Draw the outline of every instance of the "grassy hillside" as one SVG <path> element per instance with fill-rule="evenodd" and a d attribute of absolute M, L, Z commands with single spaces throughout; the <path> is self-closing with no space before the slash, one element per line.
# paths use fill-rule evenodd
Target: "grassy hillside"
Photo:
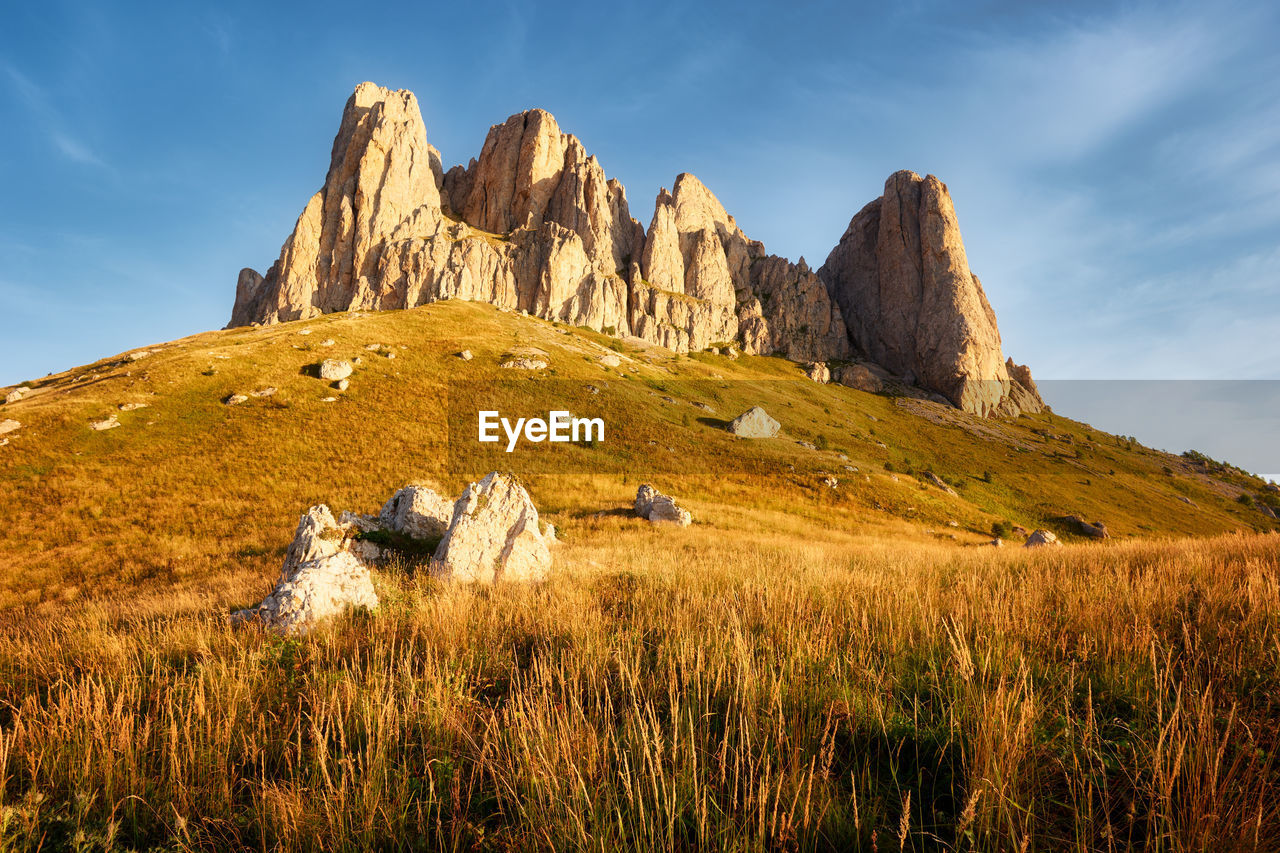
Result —
<path fill-rule="evenodd" d="M 1236 501 L 1243 488 L 1188 463 L 1051 414 L 987 423 L 932 403 L 899 400 L 806 381 L 797 365 L 780 358 L 679 356 L 475 304 L 448 301 L 408 312 L 332 316 L 274 327 L 211 332 L 157 347 L 136 362 L 123 355 L 33 382 L 33 393 L 2 411 L 23 424 L 0 454 L 0 551 L 10 568 L 0 582 L 0 604 L 63 603 L 94 592 L 143 586 L 209 588 L 226 578 L 270 577 L 298 515 L 312 503 L 372 512 L 401 484 L 424 479 L 452 494 L 489 467 L 503 466 L 524 475 L 541 510 L 571 539 L 595 512 L 628 506 L 639 482 L 649 479 L 689 503 L 700 523 L 745 527 L 766 538 L 774 512 L 848 532 L 970 544 L 988 539 L 993 522 L 1007 521 L 1030 530 L 1070 513 L 1105 522 L 1114 536 L 1195 535 L 1267 528 L 1271 519 Z M 508 453 L 473 442 L 474 410 L 455 404 L 455 442 L 449 442 L 450 394 L 526 414 L 594 405 L 610 427 L 606 442 L 593 450 L 545 444 Z M 784 424 L 778 439 L 743 441 L 726 434 L 722 422 L 758 403 Z M 347 392 L 339 393 L 311 374 L 325 357 L 362 358 Z M 500 370 L 506 356 L 536 350 L 546 354 L 547 371 Z M 222 399 L 270 386 L 276 394 L 227 407 Z M 956 498 L 912 475 L 930 470 L 954 487 Z M 88 423 L 116 414 L 122 426 L 98 433 Z M 232 583 L 224 593 L 240 602 L 245 587 Z M 827 472 L 841 481 L 836 491 L 821 484 Z M 464 347 L 475 355 L 469 363 L 455 356 Z M 618 368 L 599 363 L 618 355 Z M 117 411 L 130 402 L 147 408 Z"/>
<path fill-rule="evenodd" d="M 1039 850 L 1268 850 L 1280 847 L 1280 549 L 1267 516 L 1237 499 L 1263 485 L 1233 469 L 1159 453 L 1052 414 L 986 423 L 936 405 L 814 384 L 785 359 L 672 354 L 470 303 L 441 303 L 421 309 L 207 333 L 46 378 L 0 415 L 23 422 L 0 457 L 0 850 L 124 849 Z M 518 472 L 562 538 L 548 582 L 477 589 L 440 583 L 397 563 L 376 572 L 379 611 L 349 614 L 299 640 L 228 626 L 227 611 L 257 602 L 272 584 L 298 516 L 314 502 L 371 513 L 403 483 L 427 480 L 450 494 L 497 463 Z M 470 439 L 476 402 L 525 415 L 561 407 L 606 418 L 605 443 L 480 453 Z M 1039 528 L 1070 512 L 1108 523 L 1111 541 L 1084 541 L 1058 526 L 1068 546 L 1048 552 L 984 546 L 996 522 Z M 626 512 L 643 481 L 675 494 L 696 518 L 687 529 L 655 528 Z M 726 434 L 723 421 L 758 403 L 784 424 L 778 439 L 745 441 Z M 362 358 L 343 394 L 313 375 L 321 358 Z M 547 360 L 544 371 L 504 371 L 498 364 L 519 354 Z M 270 386 L 277 392 L 230 407 L 221 400 Z M 115 412 L 121 427 L 99 432 L 87 426 Z M 955 496 L 924 480 L 927 470 L 949 483 Z"/>

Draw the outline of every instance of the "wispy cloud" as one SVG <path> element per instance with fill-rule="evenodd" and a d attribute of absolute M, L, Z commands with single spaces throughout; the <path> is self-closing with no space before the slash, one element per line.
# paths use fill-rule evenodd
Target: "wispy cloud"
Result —
<path fill-rule="evenodd" d="M 106 164 L 91 150 L 84 144 L 60 131 L 51 131 L 50 136 L 53 146 L 69 159 L 75 162 L 105 168 Z"/>
<path fill-rule="evenodd" d="M 70 124 L 53 105 L 54 100 L 45 89 L 12 65 L 5 63 L 3 67 L 11 89 L 32 116 L 40 130 L 44 133 L 51 147 L 71 162 L 110 171 L 109 165 L 86 143 L 65 129 Z"/>

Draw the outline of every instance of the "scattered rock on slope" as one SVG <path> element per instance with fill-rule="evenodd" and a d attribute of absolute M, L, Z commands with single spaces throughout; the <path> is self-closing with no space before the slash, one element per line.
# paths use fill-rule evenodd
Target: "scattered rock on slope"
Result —
<path fill-rule="evenodd" d="M 6 404 L 11 404 L 16 402 L 23 398 L 28 393 L 30 389 L 26 387 L 18 387 L 6 394 L 5 401 Z"/>
<path fill-rule="evenodd" d="M 1028 538 L 1024 544 L 1024 548 L 1049 547 L 1060 547 L 1061 545 L 1055 534 L 1047 530 L 1041 529 L 1036 529 Z"/>
<path fill-rule="evenodd" d="M 729 424 L 728 430 L 735 435 L 746 438 L 769 438 L 777 435 L 781 425 L 759 406 L 755 406 L 740 415 Z"/>
<path fill-rule="evenodd" d="M 21 423 L 19 421 L 12 419 L 0 420 L 0 435 L 6 434 L 15 431 L 21 427 Z"/>
<path fill-rule="evenodd" d="M 926 471 L 921 475 L 924 480 L 942 490 L 948 494 L 954 496 L 958 495 L 947 483 L 931 471 Z"/>
<path fill-rule="evenodd" d="M 805 373 L 808 378 L 816 382 L 825 384 L 831 381 L 831 372 L 826 363 L 822 362 L 811 362 L 805 366 Z"/>
<path fill-rule="evenodd" d="M 353 368 L 350 362 L 342 360 L 330 359 L 325 359 L 321 364 L 319 370 L 319 375 L 322 380 L 329 381 L 339 381 L 347 378 L 353 373 Z"/>
<path fill-rule="evenodd" d="M 491 583 L 504 580 L 538 580 L 546 575 L 551 563 L 548 546 L 540 530 L 537 511 L 528 493 L 511 475 L 492 472 L 478 483 L 472 483 L 455 504 L 450 524 L 436 551 L 432 564 L 432 573 L 443 578 L 469 582 Z"/>
<path fill-rule="evenodd" d="M 500 367 L 504 369 L 537 370 L 545 369 L 548 365 L 548 362 L 542 359 L 521 356 L 503 362 Z"/>
<path fill-rule="evenodd" d="M 433 490 L 423 486 L 411 485 L 400 489 L 382 508 L 379 515 L 380 522 L 395 532 L 421 539 L 442 537 L 452 520 L 453 506 Z"/>
<path fill-rule="evenodd" d="M 884 385 L 882 378 L 868 366 L 860 364 L 848 364 L 836 368 L 832 373 L 832 378 L 839 384 L 861 391 L 869 393 L 878 393 L 883 389 Z"/>
<path fill-rule="evenodd" d="M 102 431 L 113 429 L 121 426 L 116 414 L 112 414 L 104 419 L 90 422 L 89 427 L 91 430 Z"/>
<path fill-rule="evenodd" d="M 655 523 L 662 522 L 670 522 L 682 526 L 688 526 L 691 522 L 691 514 L 686 510 L 678 506 L 674 498 L 656 491 L 652 486 L 646 484 L 639 486 L 634 506 L 636 514 L 640 517 Z"/>
<path fill-rule="evenodd" d="M 280 577 L 273 591 L 255 608 L 238 611 L 231 616 L 234 623 L 257 622 L 264 626 L 294 633 L 304 631 L 317 621 L 336 615 L 353 606 L 374 609 L 379 605 L 367 564 L 353 551 L 349 531 L 338 525 L 326 505 L 311 507 L 300 520 L 285 558 Z"/>
<path fill-rule="evenodd" d="M 1109 532 L 1103 522 L 1087 522 L 1079 515 L 1069 515 L 1057 519 L 1057 521 L 1083 536 L 1099 540 L 1109 538 Z"/>

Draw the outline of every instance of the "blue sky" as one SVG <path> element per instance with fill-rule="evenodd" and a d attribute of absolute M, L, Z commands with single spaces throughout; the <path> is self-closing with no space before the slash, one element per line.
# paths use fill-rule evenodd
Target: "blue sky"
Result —
<path fill-rule="evenodd" d="M 0 261 L 0 384 L 13 383 L 124 350 L 224 325 L 242 265 L 265 271 L 324 172 L 343 103 L 355 84 L 366 79 L 418 94 L 430 139 L 450 165 L 477 154 L 488 126 L 528 106 L 546 107 L 627 187 L 634 215 L 648 224 L 655 193 L 681 171 L 696 173 L 768 250 L 819 265 L 853 215 L 900 167 L 936 174 L 950 185 L 971 261 L 997 311 L 1006 351 L 1042 378 L 1280 379 L 1280 10 L 1268 3 L 1028 3 L 775 4 L 405 4 L 376 11 L 341 3 L 55 2 L 7 7 L 0 33 Z"/>

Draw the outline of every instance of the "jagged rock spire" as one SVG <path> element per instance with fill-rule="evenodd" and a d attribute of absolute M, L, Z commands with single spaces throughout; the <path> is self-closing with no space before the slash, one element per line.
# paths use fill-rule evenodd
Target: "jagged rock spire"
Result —
<path fill-rule="evenodd" d="M 1004 363 L 993 311 L 968 265 L 950 197 L 939 180 L 902 171 L 890 177 L 884 195 L 858 213 L 820 271 L 767 254 L 761 242 L 750 240 L 708 188 L 687 172 L 658 194 L 648 233 L 630 214 L 625 189 L 545 110 L 528 110 L 490 128 L 479 157 L 443 173 L 438 152 L 430 146 L 414 94 L 362 83 L 346 103 L 323 188 L 311 198 L 266 276 L 242 269 L 230 326 L 273 323 L 342 310 L 407 308 L 444 298 L 473 299 L 619 334 L 633 334 L 681 352 L 734 342 L 750 354 L 781 354 L 800 361 L 846 360 L 857 353 L 977 414 L 1012 413 L 1041 405 L 1028 370 Z"/>
<path fill-rule="evenodd" d="M 840 308 L 855 347 L 874 362 L 944 396 L 961 409 L 983 415 L 999 413 L 1010 394 L 1012 381 L 1002 355 L 995 315 L 976 276 L 971 273 L 948 188 L 935 177 L 902 170 L 887 179 L 883 195 L 856 214 L 819 273 Z"/>

